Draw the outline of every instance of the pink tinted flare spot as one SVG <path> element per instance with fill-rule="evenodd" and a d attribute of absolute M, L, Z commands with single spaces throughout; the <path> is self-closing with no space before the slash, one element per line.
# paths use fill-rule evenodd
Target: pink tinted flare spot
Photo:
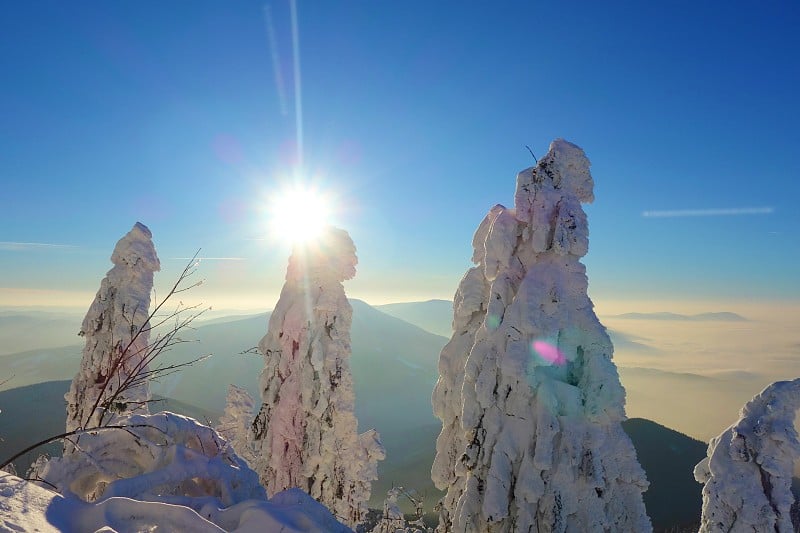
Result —
<path fill-rule="evenodd" d="M 535 340 L 532 344 L 534 351 L 545 360 L 552 364 L 558 365 L 562 365 L 566 363 L 566 359 L 563 353 L 555 346 L 545 341 L 539 340 Z"/>

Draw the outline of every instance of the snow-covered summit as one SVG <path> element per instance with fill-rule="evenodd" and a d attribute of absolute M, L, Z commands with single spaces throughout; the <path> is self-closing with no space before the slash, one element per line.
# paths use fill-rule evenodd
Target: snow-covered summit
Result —
<path fill-rule="evenodd" d="M 433 395 L 434 411 L 443 423 L 432 473 L 436 486 L 446 491 L 439 528 L 447 532 L 568 531 L 646 531 L 650 529 L 641 495 L 648 485 L 631 442 L 622 429 L 625 393 L 611 359 L 614 347 L 594 312 L 584 266 L 578 261 L 588 251 L 588 224 L 581 203 L 593 200 L 593 183 L 588 160 L 579 146 L 557 139 L 537 165 L 518 174 L 514 210 L 496 204 L 480 225 L 473 240 L 475 266 L 465 274 L 454 299 L 454 335 L 440 356 L 440 377 Z"/>

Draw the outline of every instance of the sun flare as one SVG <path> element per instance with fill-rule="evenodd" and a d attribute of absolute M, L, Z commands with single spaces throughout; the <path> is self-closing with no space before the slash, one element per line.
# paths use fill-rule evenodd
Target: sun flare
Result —
<path fill-rule="evenodd" d="M 268 207 L 270 231 L 271 235 L 278 240 L 294 245 L 299 244 L 305 244 L 315 240 L 330 223 L 333 211 L 333 203 L 330 197 L 314 187 L 297 185 L 280 190 L 271 196 Z"/>

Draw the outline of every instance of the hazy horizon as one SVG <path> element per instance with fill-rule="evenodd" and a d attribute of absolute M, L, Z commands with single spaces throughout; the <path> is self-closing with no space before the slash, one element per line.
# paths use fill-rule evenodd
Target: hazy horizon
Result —
<path fill-rule="evenodd" d="M 796 378 L 800 353 L 800 331 L 795 330 L 800 316 L 800 305 L 784 303 L 718 302 L 711 307 L 704 302 L 655 301 L 598 302 L 596 310 L 602 324 L 608 328 L 615 346 L 614 359 L 627 392 L 628 417 L 646 418 L 705 441 L 733 423 L 743 404 L 772 381 Z M 636 320 L 617 317 L 628 312 L 650 313 L 669 312 L 690 315 L 708 312 L 734 312 L 744 317 L 746 321 L 715 321 Z M 220 309 L 206 318 L 213 319 L 229 316 L 265 313 L 268 308 L 227 311 Z M 84 311 L 76 308 L 63 315 L 69 317 L 68 331 L 78 331 Z M 435 333 L 435 328 L 417 321 L 416 325 Z M 71 336 L 73 346 L 80 346 L 82 339 Z M 0 306 L 0 312 L 15 312 L 12 308 Z M 440 317 L 440 323 L 450 320 L 450 314 Z M 437 361 L 439 353 L 429 353 L 428 357 Z M 38 308 L 44 313 L 55 308 Z M 8 383 L 5 388 L 13 388 L 14 383 Z"/>

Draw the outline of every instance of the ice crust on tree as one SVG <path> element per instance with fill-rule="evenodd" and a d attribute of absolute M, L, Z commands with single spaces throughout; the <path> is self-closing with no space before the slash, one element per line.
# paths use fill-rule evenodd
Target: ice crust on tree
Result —
<path fill-rule="evenodd" d="M 265 367 L 261 375 L 262 405 L 252 425 L 251 442 L 257 456 L 254 466 L 270 494 L 292 487 L 300 488 L 325 505 L 341 520 L 351 525 L 358 523 L 365 512 L 371 489 L 371 481 L 377 479 L 377 462 L 386 456 L 377 432 L 371 430 L 359 435 L 354 410 L 354 393 L 349 361 L 352 309 L 346 298 L 342 282 L 354 276 L 357 262 L 354 245 L 346 231 L 329 227 L 314 243 L 296 247 L 290 258 L 285 283 L 278 302 L 271 315 L 267 333 L 259 343 L 259 350 L 264 355 Z"/>
<path fill-rule="evenodd" d="M 475 266 L 465 273 L 454 299 L 453 336 L 440 355 L 440 376 L 433 394 L 434 412 L 443 422 L 431 475 L 437 487 L 448 492 L 441 503 L 439 531 L 455 532 L 565 531 L 651 531 L 642 498 L 648 484 L 631 442 L 623 430 L 625 392 L 612 359 L 613 348 L 609 336 L 597 318 L 587 292 L 588 280 L 580 258 L 588 252 L 588 224 L 581 203 L 593 201 L 593 183 L 587 158 L 580 148 L 559 138 L 536 166 L 518 173 L 514 210 L 495 205 L 480 225 L 473 241 Z"/>
<path fill-rule="evenodd" d="M 67 405 L 66 431 L 89 427 L 110 422 L 114 415 L 103 411 L 98 404 L 112 396 L 129 377 L 139 375 L 148 370 L 144 363 L 149 342 L 149 329 L 148 318 L 154 274 L 160 267 L 150 230 L 138 221 L 133 227 L 116 245 L 111 257 L 114 266 L 102 281 L 100 288 L 83 321 L 79 335 L 86 338 L 80 367 L 65 398 Z M 148 413 L 149 386 L 145 380 L 122 393 L 115 403 L 116 412 L 133 413 Z M 65 452 L 72 450 L 68 445 Z"/>
<path fill-rule="evenodd" d="M 791 489 L 795 461 L 800 457 L 800 443 L 793 423 L 800 405 L 800 378 L 792 381 L 782 381 L 771 384 L 742 407 L 738 421 L 709 442 L 707 457 L 695 467 L 695 478 L 703 485 L 703 506 L 700 532 L 728 532 L 773 531 L 782 533 L 797 531 L 791 520 L 790 512 L 794 499 Z"/>

